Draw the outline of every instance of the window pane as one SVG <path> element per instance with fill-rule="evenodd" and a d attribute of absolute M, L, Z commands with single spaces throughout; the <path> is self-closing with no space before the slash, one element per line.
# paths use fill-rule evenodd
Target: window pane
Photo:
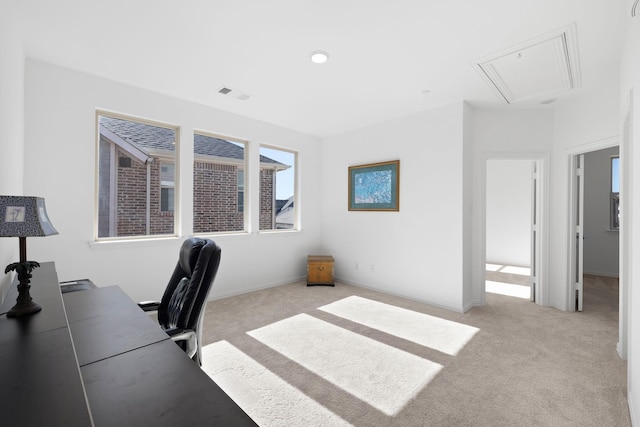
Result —
<path fill-rule="evenodd" d="M 160 176 L 161 182 L 163 186 L 167 186 L 174 187 L 175 179 L 175 164 L 166 162 L 161 162 L 160 171 Z"/>
<path fill-rule="evenodd" d="M 175 165 L 172 163 L 162 162 L 160 166 L 161 195 L 161 212 L 174 212 L 174 199 L 175 177 Z"/>
<path fill-rule="evenodd" d="M 194 134 L 194 225 L 194 233 L 204 233 L 238 231 L 244 230 L 244 191 L 245 143 L 205 134 Z"/>
<path fill-rule="evenodd" d="M 98 238 L 129 236 L 140 236 L 173 234 L 175 229 L 173 212 L 175 179 L 173 171 L 175 162 L 176 129 L 128 119 L 99 115 L 98 186 Z M 161 165 L 168 168 L 161 174 Z M 167 172 L 171 174 L 164 184 Z"/>
<path fill-rule="evenodd" d="M 610 209 L 610 227 L 615 230 L 619 229 L 620 220 L 619 197 L 619 189 L 620 185 L 619 176 L 619 157 L 611 157 L 611 186 Z"/>
<path fill-rule="evenodd" d="M 259 230 L 290 229 L 295 228 L 295 209 L 296 153 L 272 148 L 260 147 L 260 217 Z"/>
<path fill-rule="evenodd" d="M 238 173 L 237 185 L 238 187 L 238 211 L 243 213 L 244 209 L 244 170 L 239 170 Z"/>
<path fill-rule="evenodd" d="M 612 157 L 611 160 L 611 180 L 612 190 L 610 190 L 614 193 L 619 193 L 619 184 L 620 186 L 619 177 L 619 157 Z"/>
<path fill-rule="evenodd" d="M 161 188 L 161 211 L 166 212 L 174 212 L 174 188 Z"/>

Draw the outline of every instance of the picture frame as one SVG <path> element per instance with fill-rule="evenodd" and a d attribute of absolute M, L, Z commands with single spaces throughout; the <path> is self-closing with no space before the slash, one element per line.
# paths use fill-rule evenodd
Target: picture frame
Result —
<path fill-rule="evenodd" d="M 351 166 L 348 169 L 348 211 L 399 211 L 399 196 L 400 160 L 389 161 Z"/>

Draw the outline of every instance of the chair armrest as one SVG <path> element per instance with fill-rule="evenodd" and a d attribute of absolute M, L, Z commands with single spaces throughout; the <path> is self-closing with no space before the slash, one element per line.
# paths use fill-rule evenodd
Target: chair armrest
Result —
<path fill-rule="evenodd" d="M 194 330 L 188 329 L 171 328 L 164 331 L 171 337 L 173 342 L 186 341 L 186 349 L 185 351 L 189 357 L 189 358 L 193 358 L 197 350 L 197 336 Z"/>
<path fill-rule="evenodd" d="M 139 302 L 138 305 L 142 310 L 146 312 L 157 311 L 159 307 L 160 303 L 161 302 L 155 301 L 142 301 L 144 302 Z"/>

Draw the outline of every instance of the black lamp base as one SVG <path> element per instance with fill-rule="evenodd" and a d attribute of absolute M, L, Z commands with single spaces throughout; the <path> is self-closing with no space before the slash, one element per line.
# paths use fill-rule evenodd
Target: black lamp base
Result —
<path fill-rule="evenodd" d="M 22 266 L 29 265 L 30 270 L 26 271 L 23 267 L 18 273 L 19 284 L 17 285 L 18 295 L 15 305 L 7 313 L 7 317 L 17 317 L 36 313 L 42 310 L 42 307 L 38 304 L 34 302 L 30 294 L 30 288 L 31 270 L 39 265 L 37 262 L 31 261 L 22 264 Z"/>
<path fill-rule="evenodd" d="M 16 317 L 35 313 L 41 311 L 42 307 L 33 301 L 30 295 L 30 280 L 32 277 L 31 271 L 41 265 L 35 261 L 28 261 L 26 254 L 26 237 L 19 236 L 19 240 L 20 262 L 9 264 L 5 269 L 5 274 L 15 270 L 17 274 L 18 283 L 17 287 L 18 293 L 16 304 L 11 310 L 7 312 L 7 317 Z"/>
<path fill-rule="evenodd" d="M 42 307 L 38 304 L 30 300 L 31 301 L 23 302 L 19 301 L 18 303 L 7 312 L 7 317 L 17 317 L 21 316 L 35 313 L 41 311 Z"/>

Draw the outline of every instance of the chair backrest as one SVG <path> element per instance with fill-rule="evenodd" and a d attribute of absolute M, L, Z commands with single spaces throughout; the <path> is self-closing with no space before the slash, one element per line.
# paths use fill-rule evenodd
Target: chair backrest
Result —
<path fill-rule="evenodd" d="M 163 329 L 177 328 L 190 329 L 194 330 L 198 336 L 198 348 L 200 347 L 201 331 L 201 326 L 204 315 L 207 299 L 220 264 L 221 249 L 213 240 L 193 237 L 184 241 L 181 247 L 177 264 L 166 288 L 158 309 L 158 322 Z"/>

